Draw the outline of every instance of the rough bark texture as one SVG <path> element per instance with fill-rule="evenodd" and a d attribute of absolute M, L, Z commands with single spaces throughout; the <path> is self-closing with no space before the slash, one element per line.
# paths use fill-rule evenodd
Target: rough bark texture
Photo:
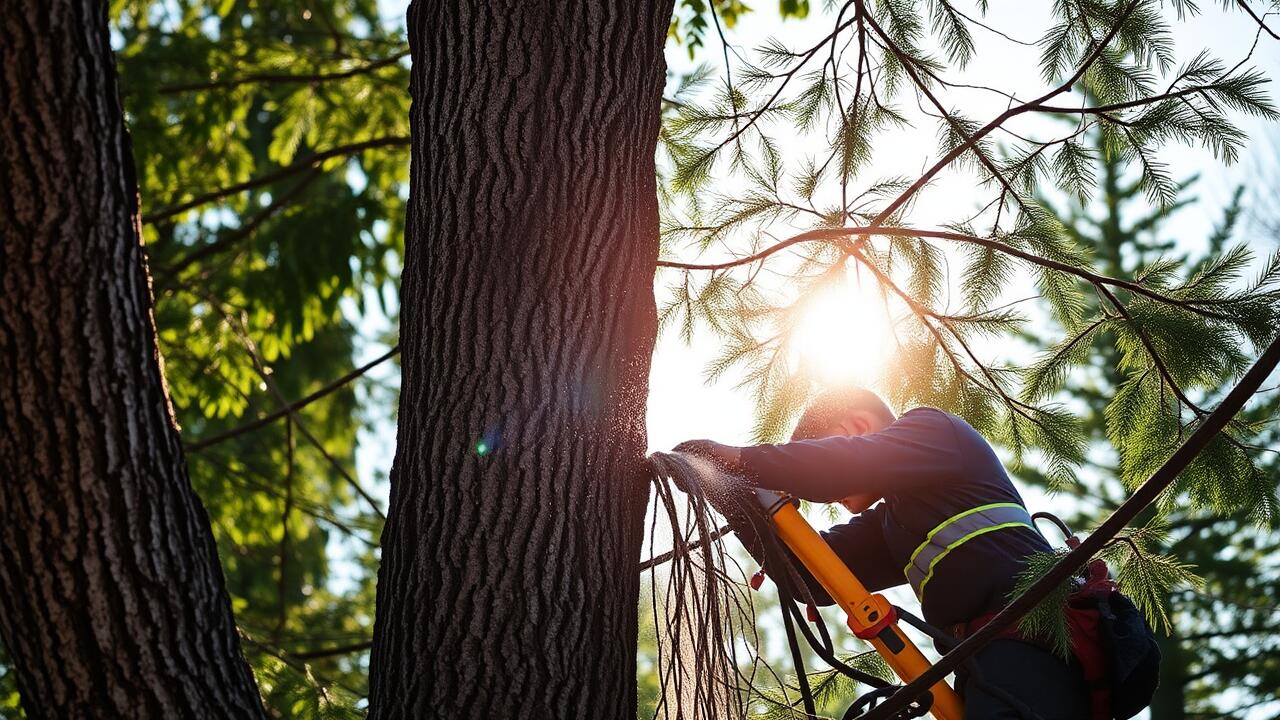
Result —
<path fill-rule="evenodd" d="M 647 489 L 643 419 L 655 325 L 652 283 L 658 245 L 654 155 L 665 66 L 662 49 L 672 2 L 416 2 L 409 13 L 413 150 L 402 304 L 403 381 L 389 520 L 384 533 L 371 678 L 371 717 L 634 718 L 638 567 Z"/>
<path fill-rule="evenodd" d="M 243 660 L 208 520 L 189 483 L 157 356 L 148 283 L 137 222 L 136 191 L 109 41 L 106 4 L 89 0 L 46 0 L 0 4 L 0 385 L 0 633 L 13 660 L 24 707 L 31 718 L 128 718 L 263 717 L 250 669 Z"/>

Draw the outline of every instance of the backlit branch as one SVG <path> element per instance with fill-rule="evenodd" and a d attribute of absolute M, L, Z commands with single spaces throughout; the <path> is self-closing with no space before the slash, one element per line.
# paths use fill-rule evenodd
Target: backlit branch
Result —
<path fill-rule="evenodd" d="M 336 147 L 311 155 L 273 172 L 234 185 L 200 194 L 189 200 L 147 214 L 142 217 L 143 223 L 153 223 L 170 218 L 205 204 L 277 182 L 315 167 L 321 163 L 331 159 L 359 154 L 365 150 L 388 147 L 408 147 L 411 138 L 403 136 L 390 136 L 362 141 Z"/>
<path fill-rule="evenodd" d="M 401 60 L 409 56 L 409 50 L 405 49 L 390 56 L 345 70 L 325 73 L 298 74 L 258 73 L 225 80 L 180 84 L 161 87 L 156 91 L 163 95 L 212 90 L 225 90 L 248 84 L 306 84 L 326 82 L 345 79 L 374 72 L 382 68 L 396 64 Z"/>

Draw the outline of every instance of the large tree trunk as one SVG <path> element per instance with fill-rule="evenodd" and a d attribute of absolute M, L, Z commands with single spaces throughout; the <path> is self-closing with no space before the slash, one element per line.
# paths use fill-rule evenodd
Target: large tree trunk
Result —
<path fill-rule="evenodd" d="M 647 492 L 643 419 L 655 325 L 652 283 L 658 245 L 654 154 L 665 69 L 662 50 L 672 2 L 416 2 L 409 13 L 413 150 L 402 304 L 403 379 L 389 518 L 384 534 L 371 674 L 371 718 L 492 717 L 634 718 L 638 565 Z"/>
<path fill-rule="evenodd" d="M 148 284 L 137 221 L 136 190 L 109 41 L 106 3 L 83 0 L 46 0 L 0 4 L 0 235 L 0 612 L 0 632 L 13 660 L 24 707 L 32 718 L 256 718 L 264 715 L 250 671 L 242 656 L 208 520 L 190 486 L 157 355 Z"/>

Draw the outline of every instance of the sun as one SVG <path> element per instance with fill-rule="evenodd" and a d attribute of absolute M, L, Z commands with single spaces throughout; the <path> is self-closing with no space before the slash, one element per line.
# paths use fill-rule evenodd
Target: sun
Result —
<path fill-rule="evenodd" d="M 799 307 L 800 316 L 790 338 L 793 366 L 821 385 L 875 385 L 885 370 L 896 346 L 889 309 L 878 285 L 871 276 L 846 272 L 840 279 L 818 290 Z"/>

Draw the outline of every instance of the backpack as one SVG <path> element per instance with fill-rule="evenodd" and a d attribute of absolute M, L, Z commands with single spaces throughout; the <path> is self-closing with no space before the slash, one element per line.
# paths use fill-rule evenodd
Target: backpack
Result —
<path fill-rule="evenodd" d="M 1150 704 L 1159 681 L 1161 655 L 1154 633 L 1131 599 L 1117 591 L 1098 599 L 1097 606 L 1101 621 L 1102 638 L 1108 657 L 1108 676 L 1110 687 L 1110 710 L 1114 720 L 1128 720 Z"/>
<path fill-rule="evenodd" d="M 1067 615 L 1072 637 L 1073 653 L 1080 664 L 1089 685 L 1094 720 L 1128 720 L 1149 705 L 1158 684 L 1161 655 L 1154 633 L 1132 600 L 1116 589 L 1102 560 L 1092 560 L 1088 566 L 1088 579 L 1069 598 Z"/>

